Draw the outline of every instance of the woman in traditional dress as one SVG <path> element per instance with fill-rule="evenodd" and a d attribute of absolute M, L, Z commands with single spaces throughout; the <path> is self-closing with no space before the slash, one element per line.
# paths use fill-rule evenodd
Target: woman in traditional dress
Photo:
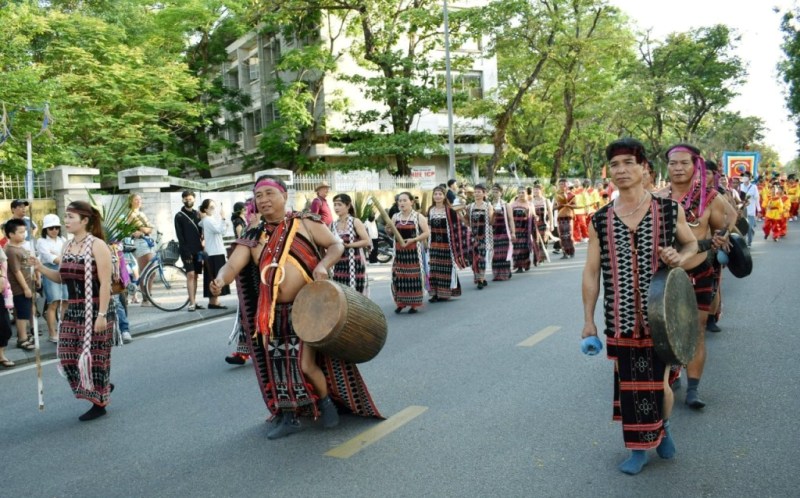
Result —
<path fill-rule="evenodd" d="M 370 247 L 372 242 L 363 223 L 355 215 L 352 199 L 346 194 L 337 194 L 334 198 L 334 211 L 338 218 L 331 224 L 331 230 L 343 241 L 345 250 L 341 258 L 335 265 L 333 269 L 333 280 L 346 286 L 351 287 L 363 295 L 368 295 L 368 283 L 366 271 L 366 260 L 364 250 Z"/>
<path fill-rule="evenodd" d="M 111 298 L 112 260 L 110 250 L 105 242 L 100 213 L 85 201 L 74 201 L 66 208 L 65 229 L 74 237 L 67 244 L 58 270 L 47 268 L 36 258 L 31 258 L 31 262 L 40 273 L 52 281 L 65 284 L 68 290 L 67 309 L 59 330 L 58 355 L 61 367 L 76 397 L 90 401 L 93 406 L 78 419 L 82 421 L 89 421 L 104 415 L 114 386 L 110 381 L 110 359 L 114 327 L 114 307 L 110 306 Z"/>
<path fill-rule="evenodd" d="M 386 225 L 386 231 L 390 234 L 396 231 L 399 235 L 400 241 L 395 240 L 395 256 L 392 269 L 392 294 L 397 307 L 394 313 L 401 313 L 405 307 L 410 307 L 409 314 L 417 313 L 417 308 L 422 307 L 426 278 L 424 260 L 424 243 L 428 238 L 430 233 L 426 217 L 412 209 L 413 198 L 411 194 L 406 191 L 397 196 L 397 204 L 399 211 L 392 218 L 393 225 Z"/>
<path fill-rule="evenodd" d="M 201 218 L 200 223 L 203 232 L 205 259 L 204 257 L 203 296 L 209 299 L 208 309 L 227 309 L 227 306 L 219 304 L 219 295 L 230 295 L 230 290 L 229 286 L 224 287 L 219 294 L 215 295 L 210 291 L 210 284 L 218 272 L 226 264 L 226 251 L 223 238 L 228 226 L 228 222 L 221 207 L 217 216 L 216 202 L 210 199 L 204 199 L 199 210 Z"/>
<path fill-rule="evenodd" d="M 532 233 L 533 243 L 542 248 L 537 255 L 538 263 L 545 261 L 547 256 L 546 253 L 548 241 L 553 228 L 553 221 L 552 204 L 550 200 L 543 196 L 543 191 L 540 184 L 536 182 L 533 187 L 532 207 L 535 214 L 535 225 L 538 232 L 538 238 L 536 233 Z"/>
<path fill-rule="evenodd" d="M 474 282 L 480 290 L 488 285 L 485 278 L 486 269 L 489 265 L 492 252 L 492 228 L 491 221 L 494 213 L 492 205 L 486 200 L 486 188 L 482 183 L 474 186 L 474 201 L 467 208 L 472 239 L 472 266 L 474 277 Z"/>
<path fill-rule="evenodd" d="M 509 206 L 502 198 L 502 188 L 499 184 L 495 184 L 492 188 L 493 204 L 494 213 L 492 218 L 493 236 L 493 250 L 492 263 L 493 281 L 504 281 L 511 279 L 512 242 L 515 238 L 515 233 L 514 224 Z"/>
<path fill-rule="evenodd" d="M 429 251 L 429 262 L 430 302 L 437 302 L 461 295 L 461 288 L 457 273 L 458 269 L 467 267 L 469 243 L 468 230 L 461 220 L 457 212 L 451 206 L 447 197 L 445 187 L 438 186 L 433 189 L 432 199 L 433 203 L 428 211 L 428 218 L 431 233 Z"/>
<path fill-rule="evenodd" d="M 519 186 L 517 192 L 517 196 L 514 201 L 510 204 L 509 209 L 511 210 L 516 237 L 513 243 L 513 266 L 516 273 L 521 273 L 530 269 L 532 256 L 534 252 L 534 247 L 532 243 L 532 211 L 530 203 L 528 202 L 526 188 Z"/>

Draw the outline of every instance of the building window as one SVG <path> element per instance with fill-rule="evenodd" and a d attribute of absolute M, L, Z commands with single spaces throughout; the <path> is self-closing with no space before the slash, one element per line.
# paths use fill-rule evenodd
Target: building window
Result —
<path fill-rule="evenodd" d="M 472 72 L 463 74 L 451 73 L 453 89 L 453 94 L 465 94 L 468 100 L 478 100 L 483 98 L 482 77 L 482 72 Z M 446 88 L 446 75 L 443 73 L 439 73 L 436 79 L 436 87 L 444 92 Z"/>
<path fill-rule="evenodd" d="M 268 50 L 269 58 L 269 62 L 274 65 L 276 65 L 280 59 L 281 51 L 280 43 L 278 39 L 273 39 L 269 46 L 269 52 Z"/>
<path fill-rule="evenodd" d="M 234 69 L 226 73 L 226 79 L 225 86 L 228 88 L 234 88 L 239 89 L 238 74 L 238 70 Z"/>
<path fill-rule="evenodd" d="M 252 117 L 252 126 L 254 135 L 258 135 L 262 133 L 263 125 L 261 111 L 260 109 L 255 109 L 251 115 Z"/>
<path fill-rule="evenodd" d="M 248 61 L 249 77 L 249 81 L 252 82 L 260 79 L 260 70 L 259 61 L 258 57 L 251 57 Z"/>
<path fill-rule="evenodd" d="M 264 120 L 265 124 L 269 124 L 280 119 L 280 114 L 277 108 L 274 103 L 270 103 L 265 106 Z"/>

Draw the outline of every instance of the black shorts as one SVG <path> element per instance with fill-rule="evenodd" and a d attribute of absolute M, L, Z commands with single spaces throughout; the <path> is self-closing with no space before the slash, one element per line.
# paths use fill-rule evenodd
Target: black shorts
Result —
<path fill-rule="evenodd" d="M 202 274 L 202 270 L 204 265 L 203 260 L 204 253 L 200 252 L 201 253 L 181 253 L 181 260 L 184 268 L 186 272 L 194 272 L 197 274 Z"/>
<path fill-rule="evenodd" d="M 717 290 L 717 277 L 713 265 L 706 260 L 698 266 L 687 271 L 688 275 L 692 281 L 697 302 L 698 309 L 702 311 L 709 311 Z"/>
<path fill-rule="evenodd" d="M 15 311 L 15 318 L 22 320 L 31 320 L 32 312 L 32 298 L 28 298 L 23 293 L 18 295 L 13 295 L 13 300 Z"/>

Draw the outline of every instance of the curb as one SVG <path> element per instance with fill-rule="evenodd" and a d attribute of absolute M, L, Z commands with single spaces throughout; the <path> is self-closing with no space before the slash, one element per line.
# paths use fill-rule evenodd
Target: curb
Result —
<path fill-rule="evenodd" d="M 181 321 L 178 323 L 164 323 L 164 320 L 158 321 L 163 325 L 156 325 L 152 328 L 145 330 L 140 330 L 148 326 L 145 324 L 140 324 L 131 326 L 131 334 L 134 338 L 144 336 L 182 326 L 198 323 L 206 320 L 236 314 L 237 307 L 229 307 L 229 309 L 215 312 L 211 315 L 205 316 L 198 314 L 193 318 Z M 26 352 L 24 358 L 14 358 L 15 367 L 6 369 L 4 371 L 12 371 L 16 367 L 35 362 L 35 352 Z M 56 350 L 41 352 L 40 357 L 43 362 L 48 360 L 57 358 Z M 13 347 L 12 340 L 9 344 L 9 348 Z M 181 310 L 173 313 L 185 312 L 185 310 Z M 46 341 L 43 336 L 42 339 Z"/>

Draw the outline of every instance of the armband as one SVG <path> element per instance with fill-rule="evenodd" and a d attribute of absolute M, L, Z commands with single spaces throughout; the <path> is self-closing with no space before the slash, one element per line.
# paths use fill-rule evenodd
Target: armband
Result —
<path fill-rule="evenodd" d="M 698 253 L 702 253 L 710 250 L 711 249 L 712 241 L 711 239 L 704 239 L 696 241 L 698 242 Z"/>

